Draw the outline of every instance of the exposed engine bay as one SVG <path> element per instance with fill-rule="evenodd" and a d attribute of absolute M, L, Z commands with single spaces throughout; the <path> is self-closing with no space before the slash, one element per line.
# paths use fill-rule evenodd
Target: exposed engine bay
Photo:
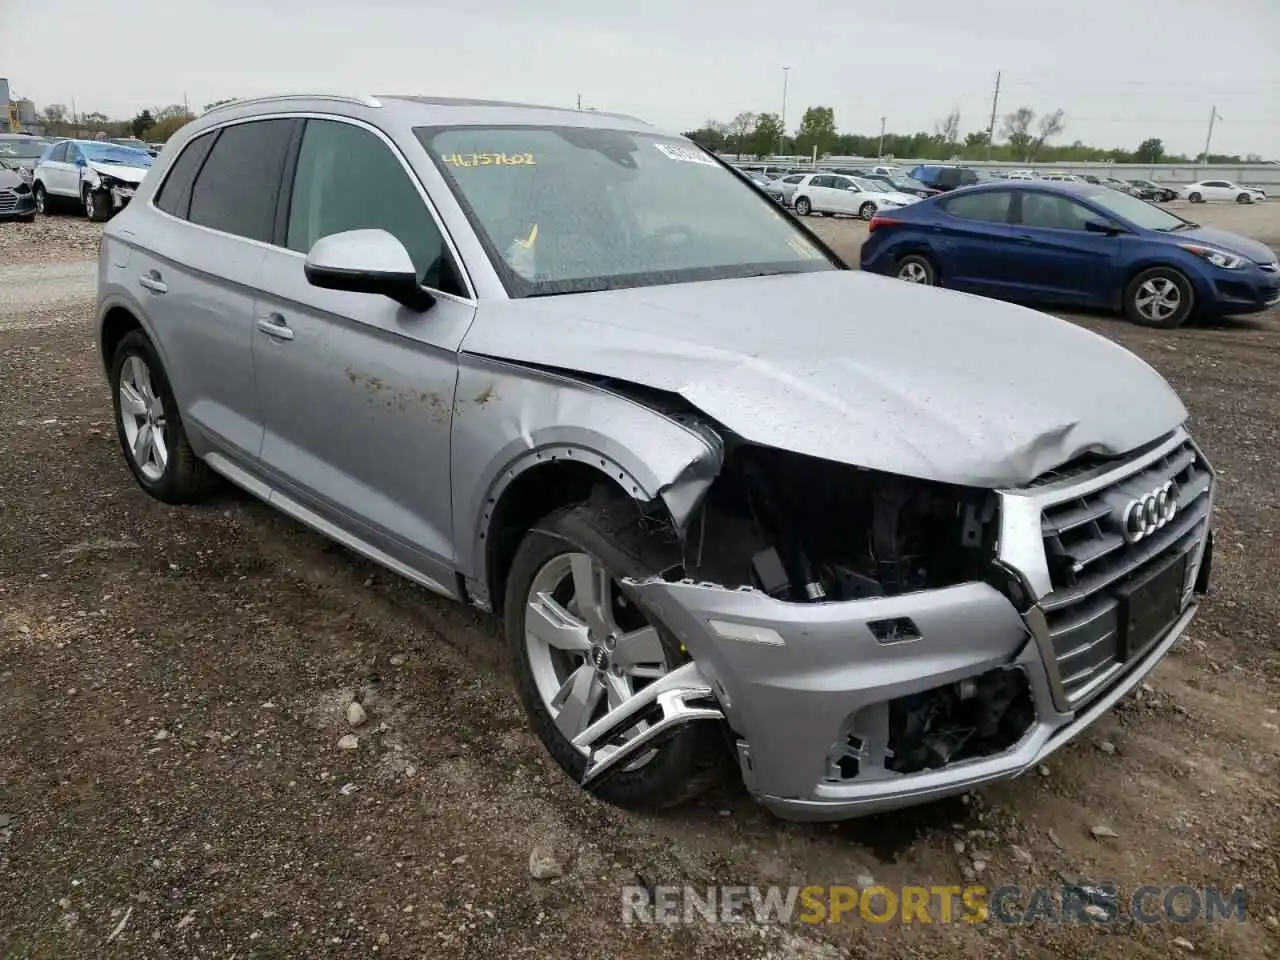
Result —
<path fill-rule="evenodd" d="M 728 445 L 723 468 L 688 527 L 685 546 L 685 576 L 733 587 L 751 585 L 780 600 L 795 602 L 839 601 L 886 596 L 986 579 L 994 544 L 995 499 L 988 492 L 893 476 L 806 456 L 747 444 Z"/>

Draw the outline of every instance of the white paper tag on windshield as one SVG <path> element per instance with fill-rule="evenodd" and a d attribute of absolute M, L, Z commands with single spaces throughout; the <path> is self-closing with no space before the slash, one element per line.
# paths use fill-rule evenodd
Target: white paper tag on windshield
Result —
<path fill-rule="evenodd" d="M 716 161 L 704 153 L 695 149 L 688 148 L 678 145 L 662 143 L 654 143 L 655 147 L 669 158 L 674 160 L 712 166 L 718 166 Z"/>

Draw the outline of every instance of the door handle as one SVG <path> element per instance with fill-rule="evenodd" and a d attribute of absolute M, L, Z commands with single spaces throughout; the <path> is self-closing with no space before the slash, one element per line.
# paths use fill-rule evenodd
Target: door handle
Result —
<path fill-rule="evenodd" d="M 154 294 L 161 295 L 167 293 L 167 285 L 162 281 L 159 273 L 153 270 L 146 274 L 139 276 L 137 281 L 140 286 Z"/>
<path fill-rule="evenodd" d="M 290 340 L 294 339 L 294 333 L 288 325 L 283 315 L 274 312 L 264 317 L 260 317 L 257 321 L 257 328 L 265 334 L 279 340 Z"/>

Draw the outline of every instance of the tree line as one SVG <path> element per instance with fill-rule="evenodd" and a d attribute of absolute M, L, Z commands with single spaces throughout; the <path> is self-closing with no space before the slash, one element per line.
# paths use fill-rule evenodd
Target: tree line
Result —
<path fill-rule="evenodd" d="M 1077 140 L 1069 144 L 1049 142 L 1059 138 L 1067 126 L 1062 108 L 1038 116 L 1032 108 L 1023 105 L 999 118 L 995 143 L 988 148 L 988 127 L 961 136 L 961 116 L 957 109 L 935 122 L 933 132 L 867 134 L 839 133 L 831 106 L 807 107 L 794 134 L 787 133 L 778 114 L 741 112 L 728 122 L 709 120 L 701 127 L 683 134 L 712 151 L 763 158 L 771 155 L 794 156 L 828 156 L 897 157 L 939 160 L 990 160 L 1010 162 L 1098 161 L 1190 164 L 1197 160 L 1183 154 L 1169 154 L 1160 138 L 1148 138 L 1131 150 L 1122 147 L 1106 148 L 1089 145 Z M 1262 156 L 1210 154 L 1204 162 L 1221 164 L 1259 162 Z"/>
<path fill-rule="evenodd" d="M 195 119 L 195 114 L 184 104 L 173 104 L 139 111 L 134 117 L 126 120 L 114 120 L 99 112 L 72 113 L 64 104 L 51 104 L 38 114 L 38 119 L 48 135 L 69 137 L 94 136 L 98 134 L 113 138 L 133 137 L 150 142 L 165 142 L 181 127 Z M 231 101 L 227 99 L 203 105 L 205 110 Z"/>

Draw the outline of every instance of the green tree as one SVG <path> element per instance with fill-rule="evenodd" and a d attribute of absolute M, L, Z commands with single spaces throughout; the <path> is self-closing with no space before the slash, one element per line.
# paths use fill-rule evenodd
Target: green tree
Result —
<path fill-rule="evenodd" d="M 159 142 L 166 142 L 179 129 L 195 118 L 183 104 L 173 104 L 155 109 L 153 113 L 155 123 L 149 132 L 152 139 Z"/>
<path fill-rule="evenodd" d="M 149 109 L 144 108 L 130 122 L 130 128 L 134 136 L 140 139 L 154 126 L 155 120 Z"/>
<path fill-rule="evenodd" d="M 820 106 L 807 108 L 802 118 L 796 140 L 796 150 L 802 154 L 811 154 L 815 147 L 819 156 L 829 154 L 837 141 L 837 134 L 833 108 Z"/>
<path fill-rule="evenodd" d="M 1162 140 L 1158 138 L 1148 138 L 1140 143 L 1134 153 L 1133 158 L 1136 162 L 1153 163 L 1159 163 L 1165 155 L 1165 150 Z"/>
<path fill-rule="evenodd" d="M 750 112 L 741 112 L 735 116 L 728 126 L 731 139 L 736 151 L 740 155 L 746 152 L 747 141 L 749 136 L 753 131 L 757 122 L 757 115 Z"/>
<path fill-rule="evenodd" d="M 1034 138 L 1030 128 L 1035 116 L 1034 111 L 1029 107 L 1023 106 L 1006 115 L 1002 118 L 1001 134 L 1008 143 L 1011 151 L 1017 159 L 1024 160 L 1028 159 L 1029 148 Z"/>
<path fill-rule="evenodd" d="M 715 120 L 707 120 L 702 127 L 692 131 L 687 131 L 682 135 L 709 150 L 717 152 L 721 151 L 725 148 L 727 139 L 727 125 Z"/>
<path fill-rule="evenodd" d="M 1036 159 L 1045 145 L 1046 141 L 1059 134 L 1064 129 L 1063 110 L 1060 108 L 1052 113 L 1041 117 L 1037 127 L 1037 134 L 1029 146 L 1029 159 Z"/>
<path fill-rule="evenodd" d="M 749 141 L 749 151 L 755 156 L 759 158 L 779 152 L 784 132 L 779 116 L 773 113 L 762 113 L 757 116 L 755 126 Z"/>

